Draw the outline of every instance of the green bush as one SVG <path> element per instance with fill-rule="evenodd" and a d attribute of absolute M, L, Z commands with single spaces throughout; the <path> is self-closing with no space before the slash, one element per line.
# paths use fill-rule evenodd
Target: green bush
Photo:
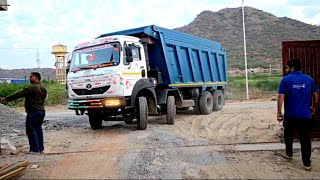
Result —
<path fill-rule="evenodd" d="M 259 98 L 273 96 L 271 95 L 277 94 L 278 87 L 282 77 L 280 74 L 249 74 L 248 77 L 248 84 L 249 94 L 250 98 Z M 244 75 L 240 75 L 242 76 L 230 76 L 229 79 L 228 84 L 228 88 L 225 95 L 227 100 L 228 99 L 242 99 L 246 98 L 246 80 Z"/>
<path fill-rule="evenodd" d="M 66 87 L 65 89 L 65 84 L 61 84 L 54 82 L 47 82 L 49 83 L 44 83 L 45 88 L 46 86 L 48 96 L 46 100 L 45 105 L 51 106 L 54 105 L 66 105 L 67 103 L 68 95 Z"/>
<path fill-rule="evenodd" d="M 29 85 L 30 84 L 17 84 L 5 83 L 1 83 L 0 86 L 0 97 L 6 97 L 13 94 L 18 92 Z M 8 103 L 9 105 L 13 106 L 18 105 L 18 106 L 22 105 L 24 101 L 22 100 L 24 99 L 18 99 L 18 100 Z"/>
<path fill-rule="evenodd" d="M 58 105 L 65 105 L 67 102 L 68 95 L 65 86 L 65 84 L 60 84 L 53 81 L 43 81 L 43 84 L 47 90 L 47 94 L 48 94 L 47 98 L 45 101 L 45 105 L 49 106 Z M 31 84 L 14 84 L 2 83 L 4 84 L 0 84 L 0 97 L 6 97 L 13 94 L 19 92 Z M 24 97 L 20 99 L 16 100 L 8 103 L 9 106 L 23 106 L 24 101 Z"/>

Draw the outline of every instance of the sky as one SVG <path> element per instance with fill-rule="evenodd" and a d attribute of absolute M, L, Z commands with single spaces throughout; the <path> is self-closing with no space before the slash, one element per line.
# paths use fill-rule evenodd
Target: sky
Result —
<path fill-rule="evenodd" d="M 55 58 L 51 53 L 53 45 L 62 44 L 67 46 L 68 52 L 72 52 L 73 48 L 78 44 L 92 39 L 102 34 L 122 30 L 150 25 L 155 25 L 170 29 L 180 27 L 188 24 L 194 20 L 198 14 L 206 10 L 216 12 L 225 8 L 231 8 L 242 7 L 242 0 L 6 0 L 9 5 L 7 11 L 0 11 L 0 68 L 5 69 L 36 68 L 54 68 Z M 258 0 L 244 0 L 244 6 L 249 6 L 273 14 L 278 17 L 286 17 L 314 25 L 320 25 L 320 0 L 278 0 L 274 1 Z M 38 58 L 40 63 L 36 63 Z"/>

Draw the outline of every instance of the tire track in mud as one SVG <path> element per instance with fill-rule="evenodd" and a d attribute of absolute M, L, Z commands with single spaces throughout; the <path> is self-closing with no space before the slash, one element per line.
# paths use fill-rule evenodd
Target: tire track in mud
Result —
<path fill-rule="evenodd" d="M 176 132 L 182 136 L 187 138 L 204 139 L 208 140 L 213 144 L 240 143 L 273 142 L 279 142 L 283 132 L 281 131 L 282 125 L 278 124 L 274 117 L 276 112 L 276 106 L 275 102 L 262 103 L 251 103 L 247 105 L 239 104 L 227 104 L 222 111 L 213 112 L 209 115 L 194 115 L 192 110 L 185 113 L 186 114 L 180 113 L 177 117 L 177 121 L 175 127 Z"/>

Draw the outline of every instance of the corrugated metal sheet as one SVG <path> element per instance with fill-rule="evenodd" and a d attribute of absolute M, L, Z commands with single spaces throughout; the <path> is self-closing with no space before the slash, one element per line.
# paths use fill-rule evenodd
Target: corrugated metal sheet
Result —
<path fill-rule="evenodd" d="M 0 83 L 5 83 L 20 84 L 29 83 L 29 79 L 22 79 L 8 78 L 0 78 Z"/>
<path fill-rule="evenodd" d="M 302 63 L 302 72 L 306 74 L 307 74 L 313 78 L 318 88 L 320 88 L 320 40 L 312 40 L 308 41 L 291 41 L 283 42 L 282 45 L 282 53 L 283 73 L 286 64 L 289 59 L 296 58 L 300 59 Z M 314 125 L 312 134 L 312 138 L 320 138 L 320 102 L 318 102 L 317 106 L 316 113 L 313 117 Z"/>

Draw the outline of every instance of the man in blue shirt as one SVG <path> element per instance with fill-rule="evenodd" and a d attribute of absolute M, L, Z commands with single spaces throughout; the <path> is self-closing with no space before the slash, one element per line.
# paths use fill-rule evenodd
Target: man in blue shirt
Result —
<path fill-rule="evenodd" d="M 277 119 L 280 123 L 283 119 L 284 135 L 286 151 L 285 155 L 287 159 L 292 159 L 293 151 L 293 143 L 294 131 L 297 130 L 299 136 L 299 140 L 301 145 L 301 150 L 303 165 L 306 170 L 311 170 L 311 139 L 310 135 L 312 127 L 312 116 L 315 112 L 318 99 L 318 90 L 313 79 L 309 76 L 301 72 L 301 63 L 299 59 L 292 59 L 287 62 L 286 67 L 286 72 L 289 74 L 283 78 L 279 86 L 278 96 L 277 103 Z M 282 107 L 284 101 L 284 116 L 282 113 Z"/>

